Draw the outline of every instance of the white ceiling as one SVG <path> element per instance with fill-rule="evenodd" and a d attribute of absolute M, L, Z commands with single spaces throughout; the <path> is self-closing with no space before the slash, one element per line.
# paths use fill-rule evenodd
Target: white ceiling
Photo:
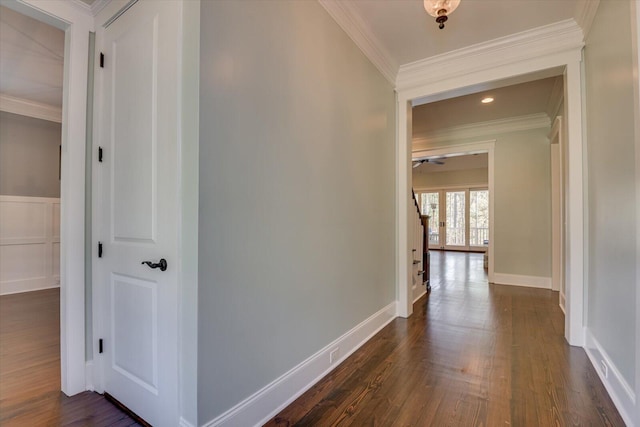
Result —
<path fill-rule="evenodd" d="M 348 9 L 365 28 L 364 29 L 396 66 L 402 65 L 447 52 L 571 18 L 578 20 L 584 0 L 462 0 L 459 6 L 450 16 L 444 29 L 440 30 L 432 17 L 426 13 L 422 0 L 342 0 L 343 6 Z"/>
<path fill-rule="evenodd" d="M 442 158 L 438 159 L 445 164 L 440 165 L 435 163 L 430 163 L 426 162 L 414 168 L 413 169 L 413 173 L 423 174 L 428 173 L 452 171 L 465 170 L 483 168 L 488 168 L 488 154 L 484 153 L 485 154 L 480 154 L 457 156 Z"/>
<path fill-rule="evenodd" d="M 413 135 L 431 134 L 440 130 L 457 126 L 541 113 L 549 114 L 555 103 L 554 95 L 561 91 L 562 85 L 562 77 L 558 76 L 504 87 L 417 106 L 413 108 Z M 494 101 L 488 104 L 482 104 L 481 100 L 486 96 L 493 97 Z"/>
<path fill-rule="evenodd" d="M 462 0 L 457 10 L 452 13 L 444 29 L 440 30 L 432 17 L 426 13 L 420 0 L 338 0 L 353 15 L 382 52 L 397 66 L 457 49 L 570 18 L 577 20 L 584 0 Z M 33 101 L 60 107 L 62 102 L 64 35 L 62 31 L 1 6 L 0 11 L 0 93 Z M 414 108 L 415 132 L 427 132 L 462 124 L 547 111 L 547 103 L 554 79 L 544 80 L 492 90 L 496 101 L 479 109 L 478 98 L 481 93 L 428 104 Z M 95 0 L 80 0 L 91 5 Z"/>
<path fill-rule="evenodd" d="M 0 94 L 61 108 L 62 102 L 63 69 L 64 51 L 64 32 L 58 29 L 26 16 L 5 7 L 0 7 Z"/>

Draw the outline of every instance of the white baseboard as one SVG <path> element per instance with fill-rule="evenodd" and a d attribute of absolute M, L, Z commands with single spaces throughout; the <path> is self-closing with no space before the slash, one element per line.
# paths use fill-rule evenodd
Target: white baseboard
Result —
<path fill-rule="evenodd" d="M 85 370 L 85 389 L 88 391 L 95 391 L 95 388 L 93 378 L 94 374 L 93 367 L 93 362 L 92 360 L 90 361 L 86 361 Z"/>
<path fill-rule="evenodd" d="M 561 292 L 559 292 L 559 305 L 563 313 L 566 315 L 565 306 L 566 303 L 565 298 L 565 294 Z"/>
<path fill-rule="evenodd" d="M 538 288 L 551 289 L 552 285 L 551 277 L 530 276 L 499 273 L 495 272 L 493 276 L 493 284 L 509 285 Z"/>
<path fill-rule="evenodd" d="M 179 422 L 179 427 L 195 427 L 195 426 L 183 418 L 181 416 Z"/>
<path fill-rule="evenodd" d="M 394 301 L 292 369 L 249 397 L 214 419 L 204 424 L 204 427 L 233 426 L 261 426 L 296 399 L 336 367 L 377 333 L 397 316 L 397 303 Z M 330 363 L 330 353 L 339 347 L 340 357 L 335 363 Z"/>
<path fill-rule="evenodd" d="M 59 279 L 54 283 L 50 283 L 44 278 L 34 278 L 36 279 L 31 279 L 15 281 L 0 282 L 0 295 L 6 295 L 27 292 L 56 288 L 60 288 Z"/>
<path fill-rule="evenodd" d="M 414 305 L 420 298 L 426 294 L 426 287 L 422 287 L 422 290 L 414 297 L 413 302 Z M 415 295 L 415 291 L 414 294 Z"/>
<path fill-rule="evenodd" d="M 617 409 L 628 427 L 634 427 L 633 414 L 635 413 L 636 399 L 635 393 L 622 376 L 619 371 L 606 352 L 599 343 L 587 327 L 585 334 L 586 342 L 584 348 L 589 358 Z M 608 374 L 606 377 L 602 366 L 603 361 L 607 366 Z"/>

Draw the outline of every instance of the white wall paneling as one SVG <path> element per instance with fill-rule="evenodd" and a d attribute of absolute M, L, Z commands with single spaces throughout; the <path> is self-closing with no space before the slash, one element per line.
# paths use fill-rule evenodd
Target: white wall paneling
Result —
<path fill-rule="evenodd" d="M 11 196 L 2 195 L 0 199 L 0 295 L 60 287 L 60 198 L 46 198 Z"/>

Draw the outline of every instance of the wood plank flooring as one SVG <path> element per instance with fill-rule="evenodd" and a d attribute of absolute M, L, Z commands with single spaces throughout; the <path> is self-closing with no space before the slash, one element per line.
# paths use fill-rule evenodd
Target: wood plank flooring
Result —
<path fill-rule="evenodd" d="M 59 310 L 59 289 L 48 290 L 0 296 L 0 423 L 3 427 L 16 426 L 116 426 L 121 427 L 139 425 L 98 393 L 85 392 L 69 398 L 60 392 L 60 349 Z"/>
<path fill-rule="evenodd" d="M 483 267 L 482 254 L 431 251 L 432 269 L 432 293 L 415 303 L 413 316 L 408 319 L 396 319 L 327 376 L 266 424 L 272 426 L 625 426 L 583 350 L 567 345 L 563 337 L 564 317 L 558 306 L 558 293 L 546 290 L 488 284 Z"/>

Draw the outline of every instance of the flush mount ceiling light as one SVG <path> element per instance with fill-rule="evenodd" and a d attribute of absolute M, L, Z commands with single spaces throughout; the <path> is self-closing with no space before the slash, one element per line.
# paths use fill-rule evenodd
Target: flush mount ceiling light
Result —
<path fill-rule="evenodd" d="M 480 101 L 484 104 L 492 103 L 494 100 L 494 98 L 490 97 L 486 97 L 484 98 Z"/>
<path fill-rule="evenodd" d="M 440 29 L 444 29 L 444 23 L 448 20 L 448 16 L 459 6 L 460 0 L 424 0 L 424 7 L 428 14 L 435 17 Z"/>

